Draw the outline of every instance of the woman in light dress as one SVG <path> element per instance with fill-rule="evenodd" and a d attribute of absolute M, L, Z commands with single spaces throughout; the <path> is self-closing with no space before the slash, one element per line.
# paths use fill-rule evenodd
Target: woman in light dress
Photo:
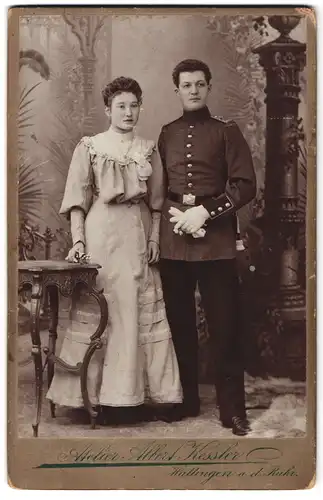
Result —
<path fill-rule="evenodd" d="M 168 421 L 172 421 L 173 409 L 183 399 L 177 360 L 166 315 L 159 273 L 156 266 L 159 256 L 159 230 L 161 211 L 164 199 L 163 169 L 154 142 L 135 136 L 134 128 L 139 118 L 142 94 L 139 84 L 131 78 L 120 77 L 108 84 L 102 92 L 106 111 L 111 123 L 108 130 L 91 137 L 83 137 L 76 146 L 70 166 L 60 213 L 66 214 L 70 221 L 73 246 L 68 255 L 68 260 L 74 261 L 77 252 L 81 254 L 88 253 L 92 262 L 101 264 L 96 287 L 103 288 L 109 309 L 109 321 L 105 336 L 105 347 L 94 354 L 89 367 L 88 384 L 90 400 L 101 407 L 101 423 L 130 423 L 156 418 L 156 413 L 147 412 L 147 399 L 157 404 L 157 418 Z M 84 298 L 71 305 L 71 321 L 62 346 L 60 357 L 67 362 L 74 365 L 82 360 L 98 320 L 97 310 Z M 46 397 L 57 404 L 77 408 L 83 407 L 79 377 L 57 369 Z"/>

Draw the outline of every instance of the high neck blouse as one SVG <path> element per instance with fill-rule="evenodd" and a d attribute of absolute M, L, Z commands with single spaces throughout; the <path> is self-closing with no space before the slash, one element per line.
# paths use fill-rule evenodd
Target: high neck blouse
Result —
<path fill-rule="evenodd" d="M 86 136 L 81 139 L 74 151 L 67 178 L 64 196 L 60 210 L 60 214 L 68 214 L 73 207 L 80 207 L 87 213 L 93 201 L 94 197 L 99 198 L 105 203 L 123 203 L 131 200 L 136 201 L 147 194 L 147 182 L 153 173 L 152 162 L 154 156 L 155 170 L 161 168 L 156 161 L 155 143 L 135 135 L 133 131 L 123 134 L 116 131 L 110 127 L 107 131 L 91 137 Z M 161 176 L 156 171 L 155 175 Z"/>

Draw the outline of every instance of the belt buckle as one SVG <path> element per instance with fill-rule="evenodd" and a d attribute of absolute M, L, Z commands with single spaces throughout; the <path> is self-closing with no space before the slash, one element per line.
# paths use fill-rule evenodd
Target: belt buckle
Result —
<path fill-rule="evenodd" d="M 186 205 L 195 205 L 195 202 L 196 196 L 190 193 L 191 194 L 184 194 L 183 197 L 183 204 Z"/>

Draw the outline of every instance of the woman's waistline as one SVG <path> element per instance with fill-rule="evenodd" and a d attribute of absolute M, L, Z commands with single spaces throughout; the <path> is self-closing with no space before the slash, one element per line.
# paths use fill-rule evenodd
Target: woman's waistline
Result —
<path fill-rule="evenodd" d="M 128 206 L 144 204 L 148 205 L 148 200 L 146 197 L 134 198 L 129 199 L 120 201 L 120 200 L 113 199 L 108 201 L 105 201 L 103 197 L 98 196 L 94 196 L 96 197 L 93 197 L 93 201 L 92 206 L 95 204 L 99 204 L 109 206 Z"/>

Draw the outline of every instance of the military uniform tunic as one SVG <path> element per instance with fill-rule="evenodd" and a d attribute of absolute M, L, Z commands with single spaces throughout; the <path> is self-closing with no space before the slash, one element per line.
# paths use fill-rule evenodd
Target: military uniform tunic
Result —
<path fill-rule="evenodd" d="M 191 195 L 202 197 L 202 203 L 211 215 L 207 225 L 205 238 L 194 238 L 190 235 L 179 236 L 173 232 L 174 224 L 169 221 L 170 217 L 168 211 L 171 206 L 184 210 L 191 207 L 180 200 L 166 199 L 163 207 L 161 227 L 161 258 L 191 261 L 230 259 L 236 257 L 235 212 L 254 198 L 256 191 L 256 181 L 251 154 L 248 145 L 236 123 L 212 117 L 207 107 L 194 112 L 184 112 L 183 116 L 163 127 L 158 142 L 159 150 L 165 172 L 167 191 L 191 199 Z"/>
<path fill-rule="evenodd" d="M 182 117 L 163 127 L 159 139 L 159 149 L 164 169 L 167 192 L 162 211 L 160 242 L 161 255 L 160 268 L 167 314 L 178 360 L 184 397 L 183 410 L 187 416 L 197 415 L 200 407 L 198 378 L 198 335 L 196 325 L 195 291 L 198 284 L 206 317 L 211 342 L 210 351 L 220 417 L 224 425 L 230 424 L 234 416 L 245 418 L 244 366 L 242 356 L 242 331 L 239 316 L 239 285 L 236 262 L 236 211 L 252 200 L 256 193 L 256 179 L 249 147 L 236 123 L 211 117 L 207 107 L 197 111 L 184 112 Z M 195 205 L 204 205 L 210 215 L 206 225 L 206 236 L 199 238 L 186 234 L 180 235 L 173 232 L 174 225 L 170 220 L 169 208 L 173 206 L 181 210 L 190 208 L 189 202 Z"/>

